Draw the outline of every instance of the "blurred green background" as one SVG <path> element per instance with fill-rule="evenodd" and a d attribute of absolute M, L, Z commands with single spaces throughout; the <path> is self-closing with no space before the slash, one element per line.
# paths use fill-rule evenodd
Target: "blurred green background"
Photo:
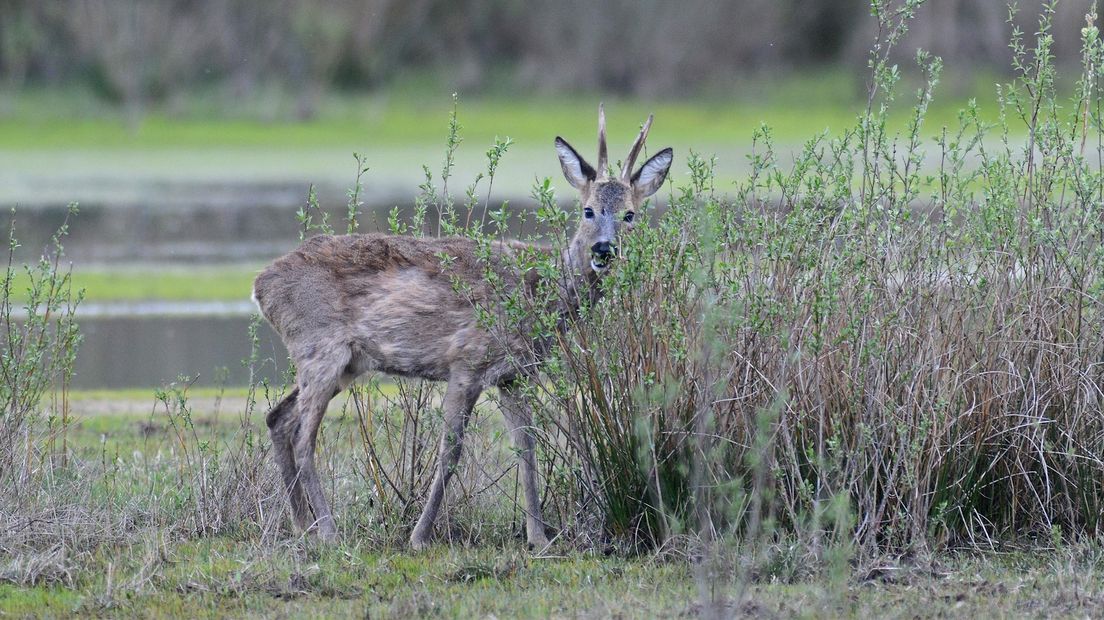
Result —
<path fill-rule="evenodd" d="M 533 182 L 549 176 L 566 206 L 574 196 L 561 178 L 551 139 L 558 134 L 571 141 L 584 155 L 594 151 L 596 104 L 603 100 L 608 109 L 611 148 L 616 159 L 630 143 L 641 121 L 652 111 L 656 116 L 650 148 L 672 145 L 676 150 L 673 180 L 684 178 L 688 150 L 717 156 L 720 191 L 730 191 L 745 171 L 753 132 L 764 123 L 771 127 L 782 160 L 807 139 L 849 128 L 866 104 L 867 53 L 875 38 L 875 21 L 865 0 L 0 0 L 0 207 L 17 209 L 18 261 L 34 260 L 73 200 L 82 208 L 73 222 L 66 255 L 74 262 L 74 281 L 87 289 L 85 344 L 76 383 L 85 387 L 157 385 L 189 373 L 209 377 L 213 365 L 237 368 L 245 350 L 251 277 L 261 265 L 299 242 L 296 213 L 315 184 L 322 206 L 338 219 L 357 175 L 353 152 L 363 154 L 364 230 L 379 228 L 391 207 L 409 208 L 424 178 L 423 163 L 439 176 L 454 92 L 463 137 L 449 191 L 462 200 L 464 189 L 486 165 L 485 150 L 498 138 L 511 137 L 490 203 L 525 210 Z M 974 97 L 984 118 L 996 119 L 995 84 L 1012 79 L 1008 41 L 1014 28 L 1033 34 L 1043 2 L 1020 1 L 1020 12 L 1012 20 L 1004 0 L 932 0 L 920 7 L 907 35 L 893 47 L 905 78 L 893 119 L 902 128 L 917 84 L 913 59 L 919 47 L 943 58 L 947 65 L 923 133 L 933 137 Z M 1088 0 L 1066 0 L 1058 8 L 1053 33 L 1058 64 L 1076 64 Z M 207 315 L 241 321 L 242 342 L 226 342 L 233 330 L 205 330 Z M 177 330 L 179 339 L 219 332 L 217 340 L 184 348 L 156 337 Z M 103 375 L 103 368 L 128 365 L 128 350 L 164 350 L 130 369 Z M 149 317 L 186 316 L 192 323 L 137 323 Z M 268 353 L 279 358 L 279 346 L 265 336 Z M 97 332 L 96 321 L 116 321 Z"/>
<path fill-rule="evenodd" d="M 76 199 L 107 204 L 122 196 L 145 196 L 157 182 L 237 184 L 268 182 L 345 186 L 353 180 L 352 151 L 363 152 L 371 169 L 367 198 L 387 202 L 408 197 L 422 177 L 421 164 L 438 162 L 452 93 L 459 93 L 465 141 L 458 163 L 461 180 L 483 168 L 482 153 L 497 135 L 516 141 L 497 184 L 505 197 L 524 197 L 533 177 L 557 175 L 550 139 L 560 133 L 589 153 L 597 100 L 608 102 L 612 141 L 627 141 L 648 111 L 658 114 L 653 141 L 719 155 L 721 177 L 737 178 L 754 129 L 766 122 L 784 145 L 794 145 L 826 129 L 838 132 L 849 125 L 865 101 L 867 53 L 876 33 L 867 0 L 812 0 L 540 2 L 497 0 L 0 0 L 0 201 L 33 206 Z M 978 97 L 984 114 L 993 115 L 993 84 L 1010 77 L 1008 40 L 1013 27 L 1033 33 L 1042 0 L 1027 0 L 1011 22 L 1005 0 L 934 0 L 921 6 L 895 52 L 906 75 L 919 47 L 942 57 L 948 68 L 937 96 L 932 126 L 951 122 L 969 97 Z M 1068 0 L 1059 5 L 1054 31 L 1059 62 L 1076 63 L 1080 28 L 1091 0 Z"/>

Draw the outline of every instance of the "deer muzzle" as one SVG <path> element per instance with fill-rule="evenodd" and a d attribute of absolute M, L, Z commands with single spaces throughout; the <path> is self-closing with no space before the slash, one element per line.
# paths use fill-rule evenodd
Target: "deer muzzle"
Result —
<path fill-rule="evenodd" d="M 592 258 L 591 259 L 591 267 L 596 272 L 600 272 L 607 268 L 611 259 L 615 254 L 616 248 L 609 241 L 600 241 L 591 247 Z"/>

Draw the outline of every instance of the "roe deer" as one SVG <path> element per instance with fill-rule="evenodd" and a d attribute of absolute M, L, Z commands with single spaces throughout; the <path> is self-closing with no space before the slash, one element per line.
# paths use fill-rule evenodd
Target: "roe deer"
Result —
<path fill-rule="evenodd" d="M 512 338 L 497 338 L 479 326 L 475 306 L 496 307 L 496 294 L 483 277 L 488 266 L 499 271 L 506 290 L 533 291 L 540 280 L 536 272 L 518 273 L 507 265 L 523 243 L 494 243 L 491 264 L 477 257 L 476 241 L 465 238 L 422 238 L 377 234 L 321 235 L 312 238 L 262 271 L 254 282 L 254 300 L 285 343 L 297 370 L 296 387 L 266 415 L 274 453 L 288 493 L 295 525 L 304 530 L 316 529 L 323 540 L 334 540 L 337 530 L 314 463 L 317 432 L 329 401 L 361 374 L 372 371 L 448 382 L 444 398 L 444 423 L 435 475 L 424 507 L 409 540 L 414 549 L 425 548 L 450 477 L 460 457 L 464 430 L 477 398 L 486 387 L 499 387 L 503 414 L 519 454 L 529 546 L 540 549 L 548 545 L 538 492 L 531 413 L 516 383 L 539 360 L 541 348 L 520 330 Z M 564 275 L 557 310 L 566 314 L 578 306 L 579 294 L 590 291 L 616 255 L 620 229 L 632 229 L 635 210 L 662 186 L 674 156 L 670 147 L 659 152 L 633 174 L 632 167 L 642 148 L 653 119 L 649 115 L 616 179 L 608 175 L 604 111 L 600 105 L 598 167 L 593 168 L 559 136 L 554 143 L 566 178 L 581 194 L 582 213 L 575 235 L 560 257 Z M 454 287 L 454 277 L 465 283 L 464 297 Z"/>

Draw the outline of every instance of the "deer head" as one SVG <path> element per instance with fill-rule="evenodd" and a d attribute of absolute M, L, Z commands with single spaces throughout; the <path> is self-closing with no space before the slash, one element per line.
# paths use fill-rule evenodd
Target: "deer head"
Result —
<path fill-rule="evenodd" d="M 631 231 L 635 224 L 635 215 L 645 199 L 655 193 L 662 186 L 673 160 L 673 150 L 669 147 L 660 151 L 633 172 L 635 161 L 642 150 L 654 117 L 650 114 L 633 144 L 617 178 L 609 176 L 604 108 L 600 103 L 598 126 L 598 168 L 591 167 L 562 137 L 556 137 L 555 143 L 560 163 L 567 181 L 581 193 L 582 212 L 578 227 L 569 248 L 569 262 L 576 273 L 591 273 L 597 276 L 605 272 L 613 258 L 619 256 L 619 238 L 622 233 Z"/>

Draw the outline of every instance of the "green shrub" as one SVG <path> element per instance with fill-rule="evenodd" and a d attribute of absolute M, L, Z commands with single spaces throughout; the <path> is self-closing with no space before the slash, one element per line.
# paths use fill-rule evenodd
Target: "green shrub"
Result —
<path fill-rule="evenodd" d="M 547 383 L 536 403 L 559 433 L 545 441 L 545 452 L 558 458 L 563 492 L 573 493 L 573 518 L 597 508 L 605 536 L 656 546 L 684 533 L 741 540 L 749 535 L 814 540 L 853 519 L 846 543 L 868 551 L 917 552 L 949 544 L 983 546 L 1027 538 L 1045 542 L 1054 530 L 1073 536 L 1099 532 L 1104 478 L 1104 339 L 1102 333 L 1104 278 L 1103 143 L 1099 82 L 1104 55 L 1095 25 L 1084 28 L 1084 72 L 1071 105 L 1059 101 L 1051 55 L 1050 10 L 1042 15 L 1035 47 L 1028 50 L 1017 32 L 1012 39 L 1016 79 L 998 90 L 1002 122 L 993 128 L 979 121 L 975 105 L 961 112 L 959 127 L 939 129 L 933 145 L 925 144 L 924 118 L 942 65 L 921 52 L 916 58 L 927 79 L 913 101 L 913 120 L 903 134 L 890 133 L 885 119 L 895 102 L 899 74 L 887 56 L 907 24 L 913 2 L 892 11 L 875 2 L 883 33 L 872 51 L 869 107 L 843 135 L 813 137 L 789 164 L 780 158 L 767 127 L 756 130 L 750 175 L 732 198 L 713 188 L 713 162 L 691 154 L 687 182 L 671 192 L 669 208 L 625 240 L 626 256 L 603 282 L 605 297 L 577 314 L 546 365 Z"/>

